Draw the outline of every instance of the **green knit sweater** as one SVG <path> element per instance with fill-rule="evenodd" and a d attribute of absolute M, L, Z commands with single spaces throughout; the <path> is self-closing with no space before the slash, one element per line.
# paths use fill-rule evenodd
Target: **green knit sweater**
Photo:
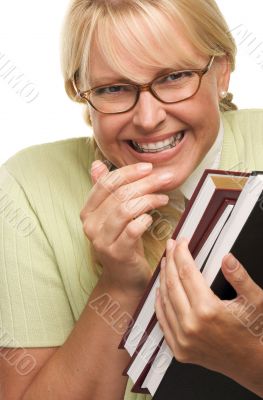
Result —
<path fill-rule="evenodd" d="M 90 139 L 82 137 L 29 147 L 19 152 L 9 159 L 0 169 L 0 240 L 1 244 L 0 261 L 0 346 L 9 347 L 49 347 L 62 345 L 77 321 L 97 281 L 96 277 L 92 270 L 87 239 L 84 234 L 79 214 L 85 203 L 91 186 L 90 167 L 94 157 Z M 263 109 L 232 111 L 223 113 L 224 133 L 223 149 L 220 164 L 220 169 L 247 171 L 263 169 Z M 152 397 L 130 393 L 131 382 L 129 380 L 124 400 L 144 400 Z"/>

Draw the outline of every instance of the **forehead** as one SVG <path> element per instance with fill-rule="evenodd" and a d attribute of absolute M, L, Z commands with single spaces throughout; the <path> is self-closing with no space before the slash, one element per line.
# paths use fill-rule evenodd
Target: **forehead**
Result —
<path fill-rule="evenodd" d="M 143 21 L 138 21 L 140 32 L 133 30 L 128 26 L 107 31 L 107 26 L 100 30 L 94 39 L 90 51 L 90 61 L 88 70 L 86 71 L 88 81 L 90 86 L 94 86 L 110 82 L 122 77 L 142 84 L 151 80 L 162 70 L 167 69 L 172 69 L 199 68 L 207 58 L 198 51 L 189 40 L 182 25 L 177 21 L 172 22 L 166 17 L 162 16 L 163 22 L 161 32 L 158 32 L 156 27 L 151 28 Z"/>

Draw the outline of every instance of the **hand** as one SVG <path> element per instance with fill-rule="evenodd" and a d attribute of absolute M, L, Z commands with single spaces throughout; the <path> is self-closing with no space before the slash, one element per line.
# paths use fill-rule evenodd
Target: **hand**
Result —
<path fill-rule="evenodd" d="M 140 170 L 141 163 L 126 166 L 110 172 L 102 162 L 97 162 L 92 169 L 91 173 L 94 184 L 86 204 L 80 214 L 85 234 L 92 243 L 95 250 L 96 257 L 103 267 L 102 278 L 105 284 L 125 292 L 142 294 L 152 274 L 151 269 L 145 257 L 142 236 L 152 222 L 152 217 L 145 212 L 169 203 L 169 196 L 154 194 L 168 183 L 152 174 L 152 164 L 148 164 L 148 170 Z"/>
<path fill-rule="evenodd" d="M 180 362 L 196 364 L 226 375 L 261 396 L 263 396 L 263 290 L 253 281 L 240 263 L 230 254 L 224 257 L 222 264 L 222 271 L 225 277 L 237 292 L 237 297 L 231 301 L 221 301 L 207 285 L 195 264 L 188 249 L 188 243 L 185 238 L 176 242 L 170 239 L 167 243 L 166 257 L 161 268 L 159 293 L 156 299 L 156 314 L 167 343 L 171 349 L 176 359 Z"/>

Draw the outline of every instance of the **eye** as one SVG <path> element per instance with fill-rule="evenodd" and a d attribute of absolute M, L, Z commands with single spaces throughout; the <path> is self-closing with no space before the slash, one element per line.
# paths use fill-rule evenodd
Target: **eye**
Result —
<path fill-rule="evenodd" d="M 181 80 L 185 78 L 190 78 L 195 74 L 191 71 L 184 71 L 176 73 L 172 73 L 168 75 L 164 78 L 164 81 L 177 81 Z"/>
<path fill-rule="evenodd" d="M 121 94 L 130 90 L 129 85 L 113 85 L 111 86 L 107 86 L 94 89 L 94 94 L 98 96 L 103 95 Z"/>

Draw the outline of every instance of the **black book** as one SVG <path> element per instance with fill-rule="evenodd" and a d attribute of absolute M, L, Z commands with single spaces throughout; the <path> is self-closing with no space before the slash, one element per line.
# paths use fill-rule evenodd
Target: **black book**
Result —
<path fill-rule="evenodd" d="M 257 400 L 261 398 L 246 389 L 232 380 L 223 375 L 199 366 L 190 364 L 183 364 L 178 362 L 173 358 L 172 362 L 169 367 L 164 377 L 153 398 L 153 400 Z"/>
<path fill-rule="evenodd" d="M 253 173 L 238 200 L 230 218 L 221 233 L 211 253 L 203 270 L 204 277 L 210 285 L 213 291 L 222 299 L 232 299 L 236 297 L 235 291 L 225 279 L 220 269 L 222 256 L 230 251 L 244 266 L 254 281 L 263 288 L 263 174 L 258 172 Z M 221 374 L 196 365 L 179 363 L 173 358 L 162 380 L 153 397 L 153 400 L 228 400 L 248 400 L 259 399 L 261 398 L 249 391 L 231 379 Z"/>

